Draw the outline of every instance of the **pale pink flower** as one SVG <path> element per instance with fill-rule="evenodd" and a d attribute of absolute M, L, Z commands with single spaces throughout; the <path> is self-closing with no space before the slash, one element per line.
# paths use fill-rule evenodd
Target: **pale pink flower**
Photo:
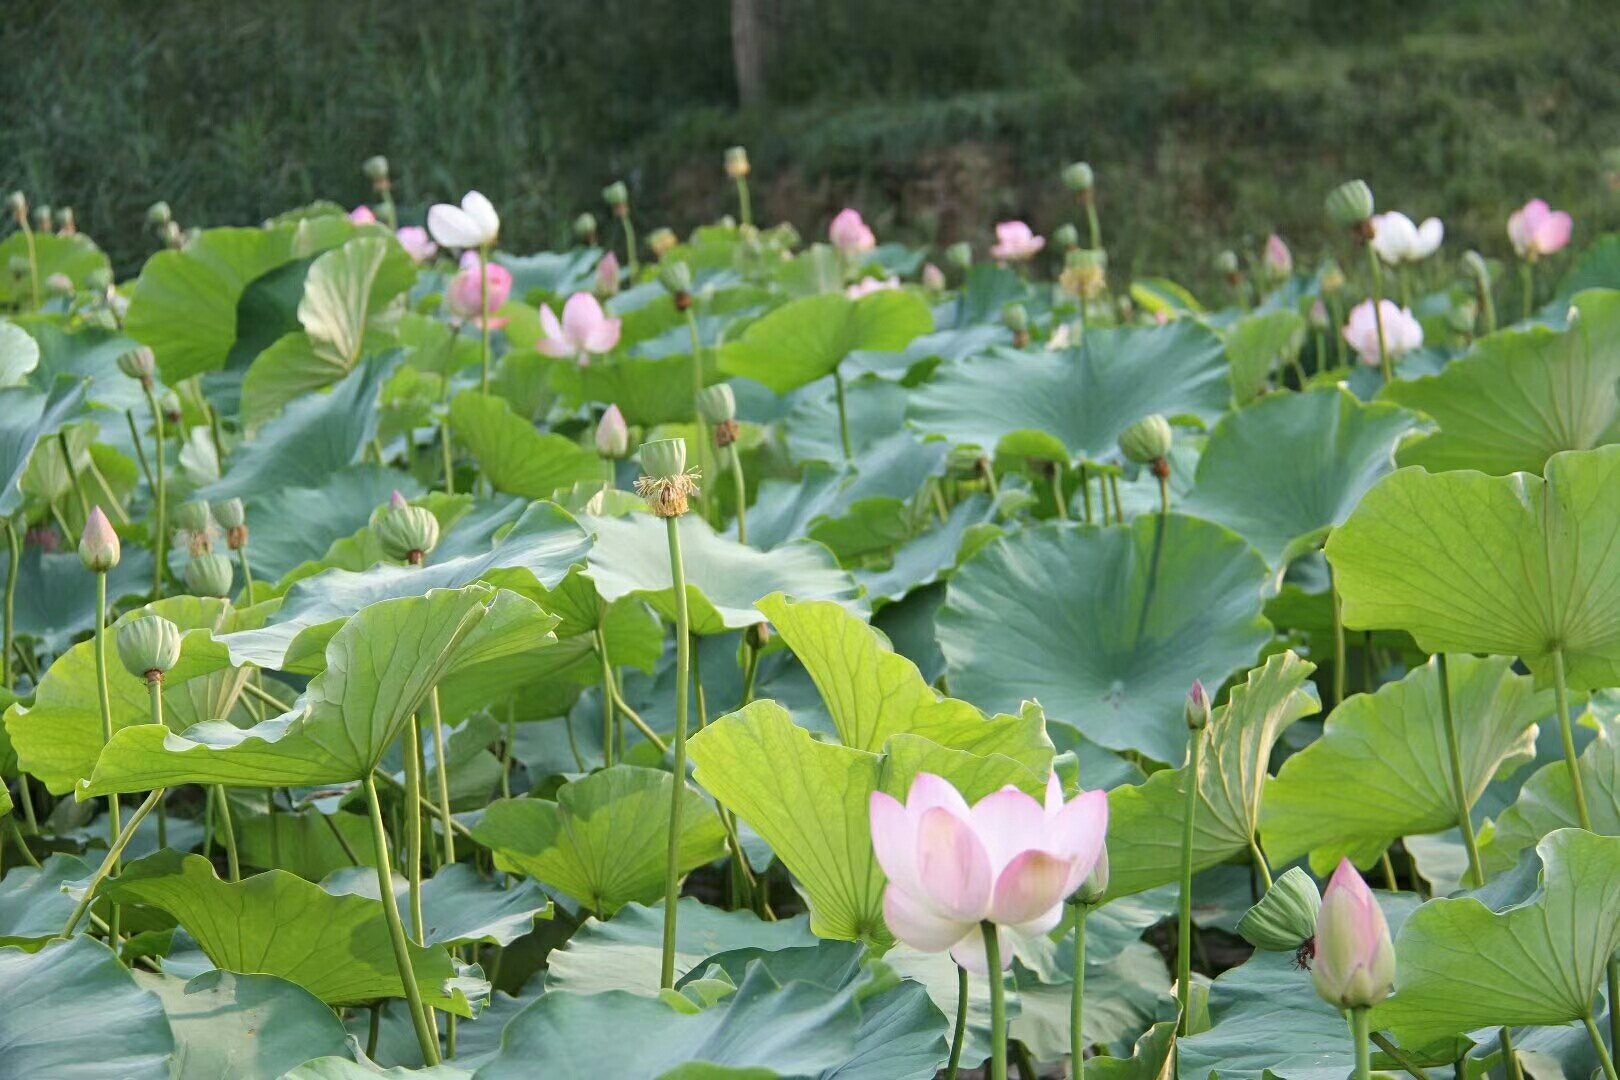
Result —
<path fill-rule="evenodd" d="M 596 291 L 598 295 L 605 298 L 617 295 L 620 289 L 621 266 L 615 254 L 609 250 L 599 261 L 596 268 Z"/>
<path fill-rule="evenodd" d="M 1274 233 L 1268 236 L 1263 253 L 1263 266 L 1267 273 L 1274 278 L 1285 279 L 1293 273 L 1293 257 L 1288 246 L 1279 235 Z"/>
<path fill-rule="evenodd" d="M 922 269 L 920 279 L 923 287 L 933 292 L 943 291 L 947 285 L 945 274 L 938 266 L 932 263 L 926 263 Z"/>
<path fill-rule="evenodd" d="M 595 435 L 595 441 L 599 454 L 605 458 L 616 459 L 625 457 L 628 451 L 629 432 L 627 423 L 621 411 L 616 404 L 610 404 L 599 422 Z"/>
<path fill-rule="evenodd" d="M 85 568 L 102 574 L 117 566 L 121 559 L 121 542 L 101 507 L 97 505 L 91 509 L 80 538 L 78 553 Z"/>
<path fill-rule="evenodd" d="M 1046 242 L 1044 238 L 1034 235 L 1030 227 L 1021 220 L 998 223 L 995 228 L 998 242 L 990 248 L 991 257 L 1003 261 L 1023 261 L 1031 258 L 1042 250 Z"/>
<path fill-rule="evenodd" d="M 1572 218 L 1566 211 L 1553 211 L 1545 201 L 1538 198 L 1531 201 L 1510 216 L 1507 227 L 1508 234 L 1516 252 L 1520 257 L 1534 261 L 1562 250 L 1569 242 L 1572 229 Z"/>
<path fill-rule="evenodd" d="M 481 258 L 477 251 L 466 251 L 462 257 L 459 271 L 446 290 L 446 302 L 452 313 L 462 319 L 481 325 L 483 297 L 479 271 Z M 485 266 L 488 282 L 488 307 L 491 329 L 502 329 L 510 320 L 493 315 L 508 301 L 513 282 L 512 274 L 504 267 L 490 261 Z"/>
<path fill-rule="evenodd" d="M 1396 956 L 1384 914 L 1365 882 L 1348 859 L 1341 860 L 1324 893 L 1317 919 L 1312 976 L 1317 993 L 1327 1002 L 1340 1008 L 1366 1008 L 1376 1005 L 1389 996 L 1395 979 Z"/>
<path fill-rule="evenodd" d="M 846 287 L 845 294 L 850 300 L 858 300 L 873 293 L 901 288 L 898 278 L 892 276 L 887 278 L 866 277 Z"/>
<path fill-rule="evenodd" d="M 435 258 L 439 249 L 425 229 L 419 226 L 406 226 L 397 230 L 397 238 L 401 245 L 414 262 L 420 264 L 429 262 Z"/>
<path fill-rule="evenodd" d="M 1381 363 L 1377 320 L 1382 319 L 1385 350 L 1392 361 L 1422 346 L 1424 339 L 1422 326 L 1409 310 L 1400 308 L 1389 299 L 1379 301 L 1378 316 L 1374 312 L 1371 300 L 1365 301 L 1354 308 L 1343 331 L 1344 340 L 1358 353 L 1363 363 L 1373 367 Z"/>
<path fill-rule="evenodd" d="M 565 302 L 561 321 L 547 304 L 540 308 L 540 319 L 544 336 L 537 344 L 537 350 L 551 357 L 576 359 L 581 367 L 588 365 L 590 354 L 607 354 L 618 344 L 621 332 L 621 320 L 608 317 L 596 297 L 587 292 L 576 292 Z"/>
<path fill-rule="evenodd" d="M 872 230 L 867 226 L 859 212 L 851 208 L 846 208 L 835 217 L 829 227 L 829 240 L 842 254 L 853 255 L 871 251 L 876 245 L 875 237 Z"/>
<path fill-rule="evenodd" d="M 1085 882 L 1102 854 L 1108 819 L 1107 795 L 1100 790 L 1084 793 L 1065 804 L 1057 775 L 1049 778 L 1044 805 L 1011 785 L 982 799 L 971 810 L 952 784 L 934 774 L 918 773 L 903 804 L 880 791 L 869 798 L 874 855 L 889 880 L 883 898 L 885 922 L 897 939 L 923 952 L 951 951 L 953 959 L 968 970 L 985 973 L 988 967 L 979 924 L 989 921 L 1005 932 L 1032 935 L 1048 933 L 1061 920 L 1064 900 Z M 1012 949 L 1002 948 L 1003 968 L 1011 965 Z"/>
<path fill-rule="evenodd" d="M 377 219 L 375 214 L 369 206 L 361 205 L 354 208 L 348 215 L 349 220 L 356 224 L 371 224 L 376 223 Z"/>
<path fill-rule="evenodd" d="M 1420 261 L 1437 251 L 1444 237 L 1443 223 L 1437 218 L 1428 218 L 1418 226 L 1402 212 L 1392 211 L 1372 217 L 1373 236 L 1370 242 L 1375 251 L 1385 263 L 1392 266 Z"/>

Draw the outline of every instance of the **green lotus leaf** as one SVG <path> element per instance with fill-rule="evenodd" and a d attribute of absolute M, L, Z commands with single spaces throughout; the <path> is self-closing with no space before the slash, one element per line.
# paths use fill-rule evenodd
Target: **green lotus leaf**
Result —
<path fill-rule="evenodd" d="M 29 381 L 29 375 L 38 367 L 40 359 L 40 349 L 34 338 L 23 328 L 8 320 L 0 320 L 0 390 L 26 385 Z"/>
<path fill-rule="evenodd" d="M 288 981 L 268 975 L 247 975 L 214 969 L 188 980 L 137 972 L 137 982 L 160 998 L 176 1043 L 174 1080 L 278 1080 L 291 1068 L 317 1056 L 347 1053 L 346 1034 L 338 1016 L 310 992 Z"/>
<path fill-rule="evenodd" d="M 103 894 L 117 903 L 147 904 L 170 913 L 184 927 L 216 967 L 246 975 L 271 975 L 297 985 L 329 1005 L 355 1005 L 404 994 L 381 902 L 358 896 L 336 896 L 293 874 L 273 869 L 232 884 L 219 879 L 207 859 L 166 850 L 126 865 L 120 875 L 103 885 Z M 449 985 L 458 975 L 449 952 L 443 947 L 410 946 L 411 962 L 425 1001 L 437 1008 L 471 1017 L 471 1007 L 461 987 Z"/>
<path fill-rule="evenodd" d="M 1304 317 L 1294 310 L 1282 309 L 1247 316 L 1228 328 L 1224 335 L 1224 346 L 1230 362 L 1233 401 L 1240 406 L 1246 405 L 1266 389 L 1277 368 L 1296 359 L 1304 343 L 1307 327 Z"/>
<path fill-rule="evenodd" d="M 795 393 L 793 408 L 782 418 L 788 454 L 798 463 L 824 462 L 835 466 L 845 462 L 835 387 L 830 380 Z M 908 393 L 903 386 L 868 374 L 849 380 L 846 385 L 846 413 L 852 448 L 858 457 L 878 442 L 891 436 L 904 425 Z"/>
<path fill-rule="evenodd" d="M 1494 830 L 1483 840 L 1481 855 L 1488 869 L 1495 871 L 1511 867 L 1522 852 L 1556 829 L 1580 827 L 1567 764 L 1561 760 L 1547 763 L 1526 779 L 1515 801 L 1497 819 Z M 1593 830 L 1603 836 L 1620 836 L 1620 718 L 1611 713 L 1597 719 L 1598 734 L 1579 755 L 1578 766 Z"/>
<path fill-rule="evenodd" d="M 1170 997 L 1171 984 L 1160 953 L 1146 942 L 1136 940 L 1115 956 L 1100 962 L 1087 961 L 1084 1033 L 1088 1044 L 1109 1045 L 1131 1037 L 1153 1021 L 1162 1003 Z M 1039 1061 L 1063 1058 L 1070 1048 L 1073 948 L 1072 935 L 1060 941 L 1056 953 L 1059 963 L 1055 981 L 1047 981 L 1025 968 L 1015 969 L 1018 1009 L 1010 1024 L 1010 1036 L 1026 1044 Z"/>
<path fill-rule="evenodd" d="M 1218 687 L 1230 673 L 1253 664 L 1272 632 L 1260 612 L 1267 571 L 1262 559 L 1238 536 L 1213 523 L 1174 514 L 1137 517 L 1127 529 L 1048 524 L 995 540 L 956 571 L 937 617 L 938 641 L 948 663 L 947 677 L 953 693 L 989 711 L 1007 711 L 1026 698 L 1040 701 L 1050 717 L 1075 726 L 1090 740 L 1110 749 L 1134 749 L 1162 762 L 1180 762 L 1185 756 L 1184 698 L 1195 678 Z"/>
<path fill-rule="evenodd" d="M 118 411 L 135 410 L 137 423 L 145 430 L 151 420 L 139 382 L 125 377 L 118 368 L 118 357 L 139 343 L 124 334 L 88 325 L 63 327 L 42 318 L 36 321 L 19 320 L 38 345 L 38 365 L 26 380 L 37 389 L 47 390 L 59 375 L 69 375 L 81 380 L 89 378 L 88 400 L 95 405 Z M 113 418 L 102 418 L 103 439 L 131 456 L 134 449 L 125 443 L 127 430 Z"/>
<path fill-rule="evenodd" d="M 313 487 L 287 487 L 251 498 L 246 502 L 250 539 L 247 550 L 256 582 L 279 582 L 296 569 L 323 563 L 335 544 L 365 528 L 372 513 L 398 489 L 406 498 L 416 498 L 424 492 L 420 483 L 408 475 L 371 463 L 336 470 Z"/>
<path fill-rule="evenodd" d="M 1620 604 L 1620 546 L 1612 542 L 1620 526 L 1620 503 L 1610 497 L 1620 482 L 1620 445 L 1555 455 L 1548 461 L 1545 478 L 1523 474 L 1495 478 L 1474 472 L 1431 473 L 1416 467 L 1399 470 L 1376 485 L 1325 546 L 1343 601 L 1343 622 L 1350 629 L 1405 629 L 1426 652 L 1471 652 L 1520 657 L 1543 684 L 1551 680 L 1560 650 L 1571 688 L 1578 690 L 1620 685 L 1620 623 L 1609 616 Z"/>
<path fill-rule="evenodd" d="M 337 812 L 326 816 L 315 809 L 294 812 L 280 811 L 273 816 L 263 811 L 263 798 L 255 793 L 245 808 L 240 800 L 233 800 L 232 811 L 242 865 L 285 870 L 312 881 L 320 881 L 332 872 L 355 865 L 348 852 L 334 834 L 334 828 L 343 838 L 363 867 L 374 868 L 375 858 L 369 819 L 362 813 Z M 368 871 L 375 893 L 375 870 Z"/>
<path fill-rule="evenodd" d="M 924 299 L 904 290 L 883 290 L 852 301 L 838 292 L 792 300 L 751 324 L 738 339 L 722 346 L 718 367 L 725 373 L 750 378 L 782 395 L 833 373 L 843 359 L 856 350 L 899 351 L 916 337 L 934 330 L 933 317 Z"/>
<path fill-rule="evenodd" d="M 47 394 L 28 387 L 0 388 L 0 516 L 11 516 L 23 502 L 19 482 L 39 441 L 52 435 L 85 406 L 87 383 L 83 380 L 62 375 L 53 382 Z"/>
<path fill-rule="evenodd" d="M 1300 968 L 1290 954 L 1256 952 L 1247 962 L 1220 975 L 1210 989 L 1209 1012 L 1213 1025 L 1209 1030 L 1179 1039 L 1180 1075 L 1190 1080 L 1259 1080 L 1270 1075 L 1282 1080 L 1342 1080 L 1354 1067 L 1354 1048 L 1347 1023 L 1336 1008 L 1322 1001 L 1312 986 L 1310 973 Z"/>
<path fill-rule="evenodd" d="M 59 934 L 77 904 L 64 886 L 89 877 L 93 869 L 78 857 L 56 852 L 48 857 L 40 867 L 14 866 L 0 882 L 0 947 L 17 945 L 31 952 Z"/>
<path fill-rule="evenodd" d="M 603 464 L 596 454 L 559 435 L 539 433 L 531 423 L 513 413 L 503 399 L 466 390 L 457 396 L 451 404 L 450 422 L 455 438 L 467 445 L 479 463 L 481 470 L 497 491 L 529 498 L 547 498 L 580 482 L 599 482 L 603 477 Z"/>
<path fill-rule="evenodd" d="M 1261 827 L 1266 853 L 1281 865 L 1309 853 L 1313 870 L 1325 877 L 1343 857 L 1369 867 L 1394 840 L 1408 835 L 1440 832 L 1457 825 L 1457 810 L 1441 707 L 1437 662 L 1431 661 L 1399 681 L 1385 684 L 1372 694 L 1353 695 L 1330 714 L 1321 738 L 1288 759 L 1266 787 Z M 1536 727 L 1553 713 L 1552 691 L 1535 692 L 1529 677 L 1514 675 L 1511 658 L 1448 657 L 1452 712 L 1463 754 L 1464 792 L 1471 808 L 1494 777 L 1533 758 Z"/>
<path fill-rule="evenodd" d="M 914 590 L 940 580 L 956 567 L 959 561 L 1000 533 L 992 523 L 996 515 L 995 503 L 986 495 L 971 495 L 951 508 L 948 518 L 937 527 L 910 538 L 895 548 L 887 569 L 857 569 L 853 574 L 872 601 L 899 601 Z"/>
<path fill-rule="evenodd" d="M 538 886 L 525 882 L 509 889 L 482 877 L 474 867 L 464 862 L 446 865 L 420 883 L 425 945 L 464 945 L 485 942 L 505 946 L 532 931 L 536 920 L 552 918 L 552 902 Z M 352 867 L 334 872 L 320 883 L 330 893 L 380 899 L 380 890 L 375 869 Z M 408 901 L 409 882 L 395 873 L 394 890 L 402 911 Z"/>
<path fill-rule="evenodd" d="M 37 638 L 44 653 L 60 654 L 69 650 L 81 635 L 94 629 L 96 614 L 96 576 L 86 573 L 76 551 L 46 552 L 42 547 L 24 543 L 14 600 L 14 635 Z M 119 565 L 107 575 L 107 597 L 115 606 L 122 600 L 145 597 L 150 591 L 153 572 L 152 557 L 147 550 L 126 545 Z M 4 587 L 9 571 L 6 558 L 0 555 L 0 587 Z M 4 552 L 3 531 L 0 531 L 0 552 Z"/>

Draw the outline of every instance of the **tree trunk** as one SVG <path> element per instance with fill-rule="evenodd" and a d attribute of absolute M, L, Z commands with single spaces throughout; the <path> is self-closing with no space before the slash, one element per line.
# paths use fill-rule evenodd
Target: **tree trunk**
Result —
<path fill-rule="evenodd" d="M 763 104 L 765 96 L 765 67 L 767 40 L 761 10 L 764 0 L 731 0 L 731 39 L 740 106 L 746 110 Z"/>

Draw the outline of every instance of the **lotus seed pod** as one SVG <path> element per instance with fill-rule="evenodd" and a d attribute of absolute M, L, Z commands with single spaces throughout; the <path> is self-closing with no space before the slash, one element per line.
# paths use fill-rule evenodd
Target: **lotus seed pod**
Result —
<path fill-rule="evenodd" d="M 127 623 L 120 628 L 115 642 L 122 663 L 132 676 L 159 683 L 178 661 L 182 644 L 182 633 L 175 624 L 162 616 L 147 615 Z"/>
<path fill-rule="evenodd" d="M 703 389 L 697 396 L 698 411 L 709 424 L 718 424 L 736 420 L 736 405 L 734 391 L 729 383 L 720 383 Z"/>
<path fill-rule="evenodd" d="M 645 475 L 654 479 L 671 479 L 684 474 L 687 467 L 687 447 L 684 438 L 677 438 L 651 441 L 643 444 L 639 453 Z"/>
<path fill-rule="evenodd" d="M 1071 223 L 1064 223 L 1052 232 L 1052 241 L 1059 249 L 1066 252 L 1079 246 L 1080 240 L 1078 229 Z"/>
<path fill-rule="evenodd" d="M 751 170 L 747 152 L 743 146 L 734 146 L 727 149 L 724 156 L 725 170 L 728 177 L 734 180 L 741 179 L 748 176 Z"/>
<path fill-rule="evenodd" d="M 55 222 L 58 232 L 66 235 L 70 235 L 76 232 L 76 222 L 74 210 L 69 205 L 57 209 L 55 213 Z"/>
<path fill-rule="evenodd" d="M 1196 732 L 1201 731 L 1209 724 L 1211 717 L 1211 706 L 1206 692 L 1200 680 L 1195 680 L 1187 697 L 1185 709 L 1185 717 L 1189 730 Z"/>
<path fill-rule="evenodd" d="M 78 546 L 78 552 L 83 566 L 92 572 L 105 573 L 116 567 L 121 560 L 121 546 L 118 536 L 100 506 L 94 506 L 90 512 Z"/>
<path fill-rule="evenodd" d="M 947 262 L 954 267 L 965 272 L 973 265 L 973 256 L 971 244 L 962 240 L 950 245 L 945 251 L 944 256 Z"/>
<path fill-rule="evenodd" d="M 606 186 L 602 191 L 602 199 L 617 213 L 621 213 L 628 203 L 628 189 L 622 181 L 617 181 Z"/>
<path fill-rule="evenodd" d="M 170 512 L 170 523 L 174 528 L 191 532 L 202 532 L 212 528 L 214 521 L 210 506 L 206 501 L 192 500 L 175 506 Z"/>
<path fill-rule="evenodd" d="M 51 231 L 52 217 L 52 207 L 43 204 L 33 209 L 33 225 L 37 232 L 47 233 Z"/>
<path fill-rule="evenodd" d="M 6 197 L 6 210 L 20 221 L 26 220 L 28 205 L 26 197 L 19 189 L 9 193 Z"/>
<path fill-rule="evenodd" d="M 1118 444 L 1122 454 L 1127 460 L 1135 464 L 1148 465 L 1161 460 L 1168 454 L 1173 443 L 1173 431 L 1167 420 L 1162 415 L 1152 414 L 1138 420 L 1127 428 L 1119 438 Z"/>
<path fill-rule="evenodd" d="M 1076 894 L 1076 899 L 1081 903 L 1089 906 L 1099 904 L 1107 893 L 1110 881 L 1110 866 L 1106 844 L 1102 849 L 1092 872 L 1082 884 Z"/>
<path fill-rule="evenodd" d="M 1324 202 L 1328 218 L 1336 225 L 1346 229 L 1362 227 L 1373 215 L 1375 206 L 1373 193 L 1364 181 L 1358 179 L 1345 182 L 1331 191 Z"/>
<path fill-rule="evenodd" d="M 1094 187 L 1095 178 L 1092 167 L 1087 162 L 1076 162 L 1065 167 L 1062 172 L 1062 179 L 1066 187 L 1077 193 L 1089 191 Z"/>
<path fill-rule="evenodd" d="M 383 155 L 373 155 L 365 160 L 362 165 L 362 170 L 365 176 L 376 184 L 386 182 L 390 176 L 389 160 Z"/>
<path fill-rule="evenodd" d="M 694 475 L 686 471 L 687 449 L 685 439 L 665 439 L 642 444 L 640 455 L 645 474 L 636 481 L 636 492 L 645 499 L 654 515 L 665 518 L 678 517 L 687 512 L 689 496 L 698 492 Z"/>
<path fill-rule="evenodd" d="M 576 238 L 582 242 L 593 243 L 596 236 L 598 224 L 594 214 L 587 211 L 578 215 L 573 222 L 573 231 Z"/>
<path fill-rule="evenodd" d="M 1240 271 L 1240 265 L 1238 257 L 1234 251 L 1228 250 L 1222 250 L 1215 258 L 1213 263 L 1215 270 L 1225 276 L 1230 277 L 1237 275 Z"/>
<path fill-rule="evenodd" d="M 120 354 L 117 361 L 120 371 L 128 377 L 139 380 L 143 386 L 150 386 L 156 373 L 155 356 L 151 348 L 141 345 Z"/>
<path fill-rule="evenodd" d="M 211 512 L 221 527 L 229 530 L 245 524 L 245 510 L 241 498 L 232 498 L 216 501 L 210 504 Z"/>
<path fill-rule="evenodd" d="M 1236 926 L 1237 932 L 1246 940 L 1259 949 L 1276 952 L 1293 952 L 1314 936 L 1321 895 L 1315 883 L 1307 873 L 1298 867 L 1292 867 L 1279 877 L 1261 900 L 1248 910 Z"/>
<path fill-rule="evenodd" d="M 655 257 L 661 260 L 678 245 L 679 241 L 675 233 L 667 227 L 660 227 L 650 232 L 647 238 L 648 247 Z"/>
<path fill-rule="evenodd" d="M 423 507 L 407 506 L 397 509 L 391 508 L 376 525 L 376 535 L 387 558 L 406 561 L 412 565 L 421 565 L 425 558 L 437 545 L 439 538 L 439 522 L 431 511 Z"/>
<path fill-rule="evenodd" d="M 73 280 L 65 273 L 57 272 L 49 275 L 44 282 L 47 291 L 54 295 L 61 296 L 71 296 L 76 290 Z"/>
<path fill-rule="evenodd" d="M 230 557 L 222 554 L 205 553 L 191 556 L 185 567 L 184 580 L 188 591 L 195 595 L 207 597 L 227 597 L 230 593 L 234 577 L 234 567 Z"/>
<path fill-rule="evenodd" d="M 690 294 L 692 286 L 692 276 L 688 264 L 683 261 L 672 261 L 663 264 L 660 270 L 659 279 L 666 291 L 676 298 Z"/>
<path fill-rule="evenodd" d="M 179 423 L 183 417 L 183 411 L 181 401 L 175 391 L 171 390 L 165 392 L 159 403 L 159 407 L 167 422 L 173 424 Z"/>
<path fill-rule="evenodd" d="M 165 201 L 160 200 L 151 204 L 147 211 L 146 218 L 148 223 L 155 226 L 161 226 L 166 225 L 172 221 L 172 213 L 169 204 Z"/>

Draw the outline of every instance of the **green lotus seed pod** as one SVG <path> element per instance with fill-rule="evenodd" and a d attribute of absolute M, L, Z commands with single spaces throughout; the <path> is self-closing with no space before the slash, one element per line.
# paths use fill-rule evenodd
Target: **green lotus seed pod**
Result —
<path fill-rule="evenodd" d="M 143 384 L 149 384 L 156 374 L 155 357 L 152 349 L 142 344 L 119 355 L 117 362 L 120 371 L 129 377 L 140 380 Z"/>
<path fill-rule="evenodd" d="M 622 181 L 617 181 L 602 189 L 602 197 L 606 203 L 617 211 L 628 204 L 628 189 Z"/>
<path fill-rule="evenodd" d="M 204 532 L 214 525 L 214 521 L 209 504 L 198 499 L 176 505 L 170 512 L 169 522 L 172 527 L 190 532 Z"/>
<path fill-rule="evenodd" d="M 1062 172 L 1062 180 L 1066 187 L 1077 193 L 1092 190 L 1095 180 L 1093 168 L 1087 162 L 1076 162 L 1065 167 Z"/>
<path fill-rule="evenodd" d="M 589 242 L 596 236 L 598 224 L 594 214 L 587 211 L 578 215 L 573 222 L 573 231 L 576 238 L 582 241 Z"/>
<path fill-rule="evenodd" d="M 1223 250 L 1214 258 L 1213 265 L 1217 272 L 1229 277 L 1238 274 L 1240 270 L 1240 263 L 1237 254 L 1230 250 Z"/>
<path fill-rule="evenodd" d="M 389 161 L 384 155 L 373 155 L 365 160 L 362 165 L 363 174 L 375 183 L 385 181 L 390 177 Z"/>
<path fill-rule="evenodd" d="M 439 538 L 439 522 L 431 511 L 423 507 L 407 505 L 401 508 L 391 508 L 378 522 L 375 531 L 383 551 L 388 558 L 405 561 L 413 565 L 420 565 L 424 559 L 437 545 Z"/>
<path fill-rule="evenodd" d="M 697 397 L 698 411 L 710 425 L 736 420 L 736 405 L 734 391 L 728 382 L 706 387 Z"/>
<path fill-rule="evenodd" d="M 1107 893 L 1110 881 L 1110 866 L 1106 844 L 1102 850 L 1092 872 L 1082 884 L 1076 894 L 1076 899 L 1082 904 L 1097 905 Z"/>
<path fill-rule="evenodd" d="M 221 527 L 227 530 L 239 527 L 245 524 L 245 510 L 241 498 L 232 498 L 213 502 L 210 506 L 213 515 Z"/>
<path fill-rule="evenodd" d="M 1064 252 L 1079 247 L 1080 240 L 1078 229 L 1071 223 L 1064 223 L 1054 230 L 1051 237 L 1054 245 Z"/>
<path fill-rule="evenodd" d="M 175 666 L 180 656 L 182 641 L 181 631 L 173 622 L 161 616 L 147 615 L 125 624 L 118 631 L 116 644 L 120 659 L 131 675 L 151 681 L 161 681 L 162 677 Z"/>
<path fill-rule="evenodd" d="M 1373 216 L 1375 206 L 1373 193 L 1364 181 L 1358 179 L 1345 182 L 1330 192 L 1325 201 L 1325 209 L 1330 221 L 1342 228 L 1353 228 L 1361 225 Z"/>
<path fill-rule="evenodd" d="M 152 204 L 148 209 L 146 216 L 148 223 L 157 226 L 165 225 L 172 221 L 172 213 L 169 204 L 165 201 L 160 200 Z"/>
<path fill-rule="evenodd" d="M 76 220 L 73 208 L 69 206 L 59 207 L 55 212 L 55 224 L 59 232 L 71 234 L 76 231 Z"/>
<path fill-rule="evenodd" d="M 973 254 L 971 244 L 965 241 L 960 241 L 950 245 L 945 251 L 944 256 L 948 263 L 959 270 L 965 271 L 973 265 Z"/>
<path fill-rule="evenodd" d="M 638 450 L 643 469 L 646 475 L 655 479 L 672 479 L 685 474 L 687 466 L 687 447 L 684 438 L 649 441 Z"/>
<path fill-rule="evenodd" d="M 28 207 L 27 199 L 22 191 L 17 190 L 9 193 L 6 197 L 5 204 L 7 212 L 20 219 L 26 216 Z"/>
<path fill-rule="evenodd" d="M 1118 444 L 1122 454 L 1128 461 L 1143 465 L 1151 464 L 1165 457 L 1173 444 L 1173 431 L 1167 420 L 1161 415 L 1151 414 L 1130 425 L 1119 437 Z"/>
<path fill-rule="evenodd" d="M 689 295 L 692 288 L 692 276 L 689 265 L 682 261 L 672 261 L 662 264 L 659 276 L 660 282 L 669 293 L 677 298 L 683 295 Z"/>
<path fill-rule="evenodd" d="M 159 401 L 159 407 L 163 414 L 166 421 L 170 423 L 179 423 L 183 416 L 183 408 L 178 394 L 172 390 L 167 390 Z"/>
<path fill-rule="evenodd" d="M 1317 885 L 1305 871 L 1298 867 L 1292 867 L 1278 878 L 1263 898 L 1246 912 L 1236 927 L 1238 933 L 1257 948 L 1275 952 L 1292 952 L 1314 936 L 1321 897 Z"/>
<path fill-rule="evenodd" d="M 657 259 L 661 260 L 678 245 L 679 241 L 674 231 L 666 227 L 660 227 L 651 231 L 647 237 L 647 246 Z"/>
<path fill-rule="evenodd" d="M 35 230 L 39 232 L 50 232 L 52 222 L 52 208 L 48 205 L 43 204 L 33 209 L 33 221 Z"/>
<path fill-rule="evenodd" d="M 724 156 L 725 169 L 727 176 L 734 180 L 743 178 L 749 175 L 751 171 L 751 167 L 746 149 L 741 146 L 734 146 L 727 149 Z"/>
<path fill-rule="evenodd" d="M 227 597 L 231 592 L 234 576 L 234 567 L 230 557 L 222 554 L 206 553 L 192 556 L 186 564 L 184 578 L 188 591 L 195 595 L 209 597 Z"/>
<path fill-rule="evenodd" d="M 1002 319 L 1004 326 L 1015 334 L 1027 334 L 1029 323 L 1028 312 L 1023 304 L 1014 302 L 1006 305 L 1002 311 Z"/>

